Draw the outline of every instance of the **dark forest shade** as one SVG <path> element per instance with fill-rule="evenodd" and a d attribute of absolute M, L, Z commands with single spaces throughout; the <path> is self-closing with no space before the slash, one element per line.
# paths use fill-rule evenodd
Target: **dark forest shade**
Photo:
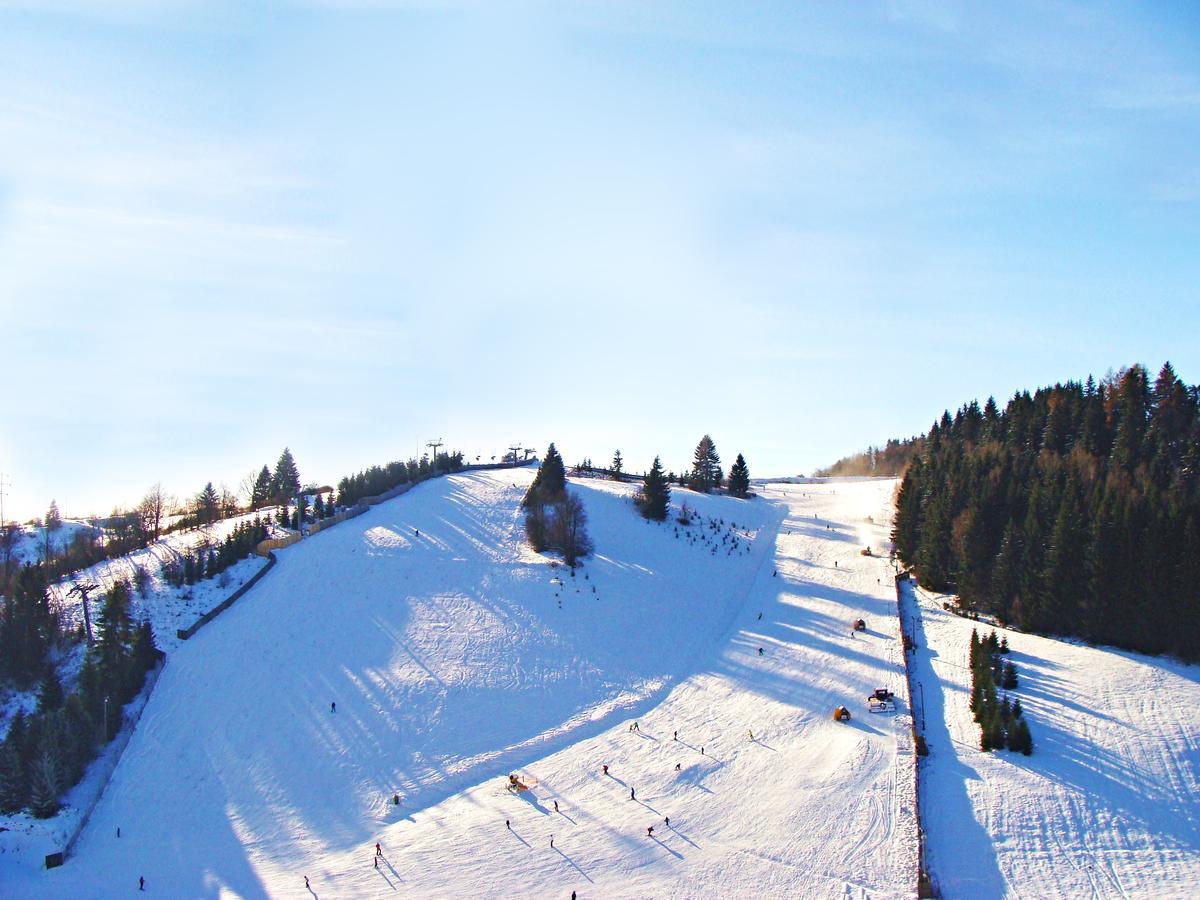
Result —
<path fill-rule="evenodd" d="M 957 590 L 962 605 L 988 610 L 1023 629 L 1065 635 L 1151 653 L 1171 653 L 1190 660 L 1200 659 L 1200 388 L 1185 386 L 1167 363 L 1152 383 L 1144 367 L 1135 366 L 1097 383 L 1092 379 L 1016 394 L 1001 413 L 991 401 L 982 410 L 975 401 L 942 416 L 923 439 L 899 486 L 893 535 L 899 557 L 933 590 Z"/>

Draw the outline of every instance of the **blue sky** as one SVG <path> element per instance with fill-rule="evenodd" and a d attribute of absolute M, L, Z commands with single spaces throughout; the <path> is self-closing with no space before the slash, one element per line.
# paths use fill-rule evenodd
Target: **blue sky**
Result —
<path fill-rule="evenodd" d="M 0 443 L 8 515 L 38 516 L 53 496 L 72 515 L 134 502 L 157 479 L 177 495 L 240 478 L 291 445 L 305 479 L 326 482 L 369 464 L 411 456 L 431 438 L 487 457 L 514 441 L 539 448 L 555 439 L 569 462 L 622 450 L 632 467 L 683 464 L 704 431 L 728 460 L 744 451 L 754 475 L 802 473 L 886 437 L 920 432 L 947 406 L 1141 361 L 1155 369 L 1168 358 L 1189 383 L 1200 381 L 1200 15 L 1196 4 L 948 3 L 284 3 L 0 2 L 0 349 L 8 387 Z"/>

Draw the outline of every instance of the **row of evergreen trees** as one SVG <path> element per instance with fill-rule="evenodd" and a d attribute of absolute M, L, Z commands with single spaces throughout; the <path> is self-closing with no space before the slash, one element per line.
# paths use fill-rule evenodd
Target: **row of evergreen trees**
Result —
<path fill-rule="evenodd" d="M 695 448 L 691 470 L 677 474 L 673 471 L 663 474 L 659 456 L 654 460 L 659 472 L 655 477 L 662 477 L 666 485 L 673 484 L 705 493 L 726 488 L 730 495 L 743 498 L 750 493 L 750 477 L 748 467 L 743 456 L 739 453 L 727 481 L 715 443 L 706 433 Z M 624 460 L 618 448 L 608 469 L 597 469 L 587 457 L 574 468 L 581 475 L 604 474 L 614 480 L 625 481 Z M 643 479 L 644 482 L 652 476 L 649 472 Z M 655 510 L 659 501 L 655 500 L 652 506 Z M 658 490 L 657 484 L 652 490 L 652 494 Z M 660 518 L 654 514 L 647 518 Z"/>
<path fill-rule="evenodd" d="M 199 548 L 184 555 L 182 559 L 173 561 L 164 567 L 164 576 L 168 582 L 177 588 L 185 584 L 192 585 L 202 580 L 214 578 L 231 566 L 253 554 L 258 544 L 269 537 L 268 525 L 257 515 L 253 520 L 238 523 L 221 544 L 214 548 Z"/>
<path fill-rule="evenodd" d="M 566 563 L 573 568 L 579 559 L 590 554 L 594 547 L 587 529 L 587 516 L 582 502 L 578 496 L 567 491 L 565 465 L 555 445 L 551 443 L 533 481 L 523 499 L 526 535 L 536 552 L 550 549 L 561 551 Z"/>
<path fill-rule="evenodd" d="M 464 465 L 462 451 L 450 453 L 438 453 L 432 462 L 427 454 L 419 459 L 410 459 L 406 462 L 394 461 L 382 466 L 372 466 L 356 474 L 343 477 L 338 484 L 338 503 L 347 508 L 368 497 L 377 496 L 403 484 L 419 482 L 433 476 L 460 471 Z"/>
<path fill-rule="evenodd" d="M 0 747 L 0 812 L 10 813 L 28 808 L 36 817 L 48 817 L 58 811 L 62 795 L 80 780 L 88 764 L 121 727 L 123 707 L 142 689 L 146 675 L 160 657 L 149 622 L 133 623 L 130 614 L 130 585 L 122 580 L 107 591 L 98 620 L 99 636 L 94 647 L 89 648 L 73 691 L 67 694 L 48 658 L 43 657 L 41 685 L 36 712 L 28 716 L 17 712 Z M 35 573 L 39 567 L 29 566 L 22 580 L 23 591 L 42 589 L 41 606 L 50 607 L 44 574 Z"/>
<path fill-rule="evenodd" d="M 1019 698 L 1010 702 L 1006 693 L 997 698 L 997 689 L 1016 690 L 1018 680 L 1015 664 L 1003 658 L 1009 651 L 1006 637 L 998 642 L 996 632 L 981 640 L 974 628 L 970 640 L 970 664 L 972 675 L 972 688 L 970 707 L 981 730 L 981 750 L 1005 749 L 1030 755 L 1033 749 L 1032 737 Z"/>
<path fill-rule="evenodd" d="M 1153 382 L 1140 364 L 1097 382 L 1091 378 L 1015 395 L 1002 412 L 990 397 L 982 410 L 975 401 L 937 421 L 923 440 L 899 487 L 893 536 L 898 556 L 915 569 L 922 583 L 935 590 L 956 590 L 964 607 L 985 609 L 1025 630 L 1069 635 L 1149 653 L 1169 652 L 1189 660 L 1200 659 L 1200 388 L 1186 386 L 1167 363 Z"/>

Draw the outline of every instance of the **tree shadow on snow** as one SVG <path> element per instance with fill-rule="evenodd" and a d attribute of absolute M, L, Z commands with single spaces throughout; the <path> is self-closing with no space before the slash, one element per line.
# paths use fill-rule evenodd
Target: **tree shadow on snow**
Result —
<path fill-rule="evenodd" d="M 911 655 L 914 681 L 925 685 L 923 719 L 926 725 L 924 735 L 931 755 L 917 760 L 921 775 L 919 803 L 927 842 L 927 863 L 936 882 L 947 896 L 999 897 L 1006 894 L 1007 886 L 999 867 L 991 837 L 977 819 L 966 785 L 981 776 L 959 758 L 960 749 L 953 741 L 947 722 L 942 686 L 926 650 L 924 625 L 909 586 L 904 593 L 902 627 L 914 637 L 918 650 Z"/>
<path fill-rule="evenodd" d="M 557 846 L 552 848 L 567 862 L 574 868 L 590 883 L 594 883 L 593 879 L 570 857 L 566 854 Z"/>

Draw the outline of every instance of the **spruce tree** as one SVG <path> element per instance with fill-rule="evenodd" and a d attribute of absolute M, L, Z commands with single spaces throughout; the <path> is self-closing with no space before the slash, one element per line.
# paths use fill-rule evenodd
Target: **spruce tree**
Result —
<path fill-rule="evenodd" d="M 748 467 L 742 454 L 739 453 L 734 464 L 730 469 L 728 491 L 733 497 L 745 498 L 749 492 L 750 484 L 750 477 Z"/>
<path fill-rule="evenodd" d="M 44 714 L 54 712 L 62 707 L 64 700 L 64 695 L 62 685 L 52 666 L 48 666 L 40 687 L 38 701 L 38 712 Z"/>
<path fill-rule="evenodd" d="M 252 511 L 257 510 L 271 499 L 272 493 L 272 475 L 268 466 L 263 465 L 253 485 L 250 498 Z"/>
<path fill-rule="evenodd" d="M 56 501 L 52 499 L 45 517 L 45 528 L 49 531 L 55 531 L 62 527 L 62 519 Z"/>
<path fill-rule="evenodd" d="M 610 465 L 611 476 L 612 480 L 623 481 L 623 460 L 620 449 L 615 451 L 613 459 Z"/>
<path fill-rule="evenodd" d="M 527 508 L 534 503 L 552 503 L 566 495 L 566 477 L 564 461 L 552 441 L 522 502 L 523 506 Z"/>
<path fill-rule="evenodd" d="M 720 460 L 715 444 L 710 436 L 705 434 L 699 442 L 694 452 L 692 469 L 690 478 L 691 486 L 694 490 L 706 493 L 710 491 L 719 483 L 720 475 Z"/>
<path fill-rule="evenodd" d="M 29 770 L 29 808 L 36 818 L 47 818 L 54 815 L 60 807 L 59 798 L 64 789 L 62 752 L 57 730 L 51 727 L 41 729 L 38 745 Z"/>
<path fill-rule="evenodd" d="M 285 447 L 278 460 L 272 478 L 272 491 L 274 498 L 278 501 L 286 501 L 299 494 L 301 483 L 297 467 L 293 456 L 289 448 Z M 426 459 L 426 469 L 428 464 Z"/>
<path fill-rule="evenodd" d="M 660 458 L 656 456 L 652 466 L 646 477 L 645 482 L 639 497 L 638 506 L 643 516 L 648 519 L 658 521 L 664 521 L 667 515 L 669 506 L 670 490 L 669 484 L 663 474 Z"/>
<path fill-rule="evenodd" d="M 211 524 L 219 518 L 220 505 L 217 493 L 210 480 L 196 497 L 195 504 L 195 511 L 197 522 L 204 525 Z"/>
<path fill-rule="evenodd" d="M 26 774 L 15 741 L 8 737 L 0 745 L 0 814 L 9 814 L 17 812 L 25 806 L 28 799 Z"/>

